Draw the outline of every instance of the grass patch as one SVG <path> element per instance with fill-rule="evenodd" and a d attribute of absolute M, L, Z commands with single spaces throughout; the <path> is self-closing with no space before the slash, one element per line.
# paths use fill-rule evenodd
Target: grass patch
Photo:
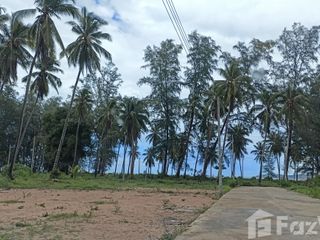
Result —
<path fill-rule="evenodd" d="M 143 175 L 137 175 L 129 179 L 129 178 L 124 181 L 118 176 L 111 174 L 103 176 L 99 176 L 95 178 L 92 174 L 83 173 L 78 175 L 76 179 L 72 179 L 71 177 L 62 173 L 57 181 L 50 179 L 49 174 L 42 173 L 40 174 L 33 174 L 29 175 L 25 174 L 21 175 L 16 174 L 16 178 L 13 180 L 8 180 L 6 176 L 0 175 L 0 188 L 38 189 L 68 189 L 91 190 L 106 189 L 117 190 L 141 188 L 168 189 L 193 189 L 214 190 L 217 185 L 215 180 L 209 179 L 194 178 L 190 177 L 177 179 L 177 178 L 170 176 L 166 177 L 162 177 L 154 175 L 148 178 Z"/>

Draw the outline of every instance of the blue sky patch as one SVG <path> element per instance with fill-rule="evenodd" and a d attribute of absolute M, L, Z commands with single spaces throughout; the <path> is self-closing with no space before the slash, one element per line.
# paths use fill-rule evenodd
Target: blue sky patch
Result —
<path fill-rule="evenodd" d="M 118 22 L 122 22 L 122 20 L 120 15 L 116 10 L 113 14 L 112 19 L 113 20 Z"/>

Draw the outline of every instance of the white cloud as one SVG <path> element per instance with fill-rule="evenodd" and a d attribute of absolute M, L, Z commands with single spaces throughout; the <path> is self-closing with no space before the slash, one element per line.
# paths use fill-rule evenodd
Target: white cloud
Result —
<path fill-rule="evenodd" d="M 215 0 L 199 0 L 195 1 L 173 0 L 187 33 L 196 29 L 200 33 L 212 36 L 224 50 L 231 50 L 233 45 L 238 41 L 248 41 L 253 38 L 268 39 L 278 37 L 284 27 L 290 27 L 293 22 L 300 22 L 307 26 L 320 24 L 320 16 L 317 11 L 320 7 L 320 2 L 315 0 L 232 0 L 225 1 Z M 109 24 L 104 30 L 112 34 L 113 42 L 103 44 L 110 52 L 123 77 L 124 82 L 120 90 L 121 93 L 127 95 L 144 96 L 148 94 L 148 88 L 144 87 L 140 88 L 135 84 L 146 72 L 140 68 L 143 64 L 143 51 L 147 45 L 154 45 L 167 38 L 178 39 L 165 10 L 161 0 L 98 0 L 99 4 L 94 0 L 78 0 L 77 5 L 86 6 L 91 11 L 108 20 Z M 63 86 L 59 92 L 63 97 L 70 93 L 70 87 L 73 83 L 77 70 L 69 67 L 64 59 L 61 64 L 65 72 L 62 76 Z M 4 6 L 11 12 L 25 8 L 33 7 L 33 0 L 2 0 L 0 4 Z M 58 27 L 66 45 L 74 39 L 69 26 L 65 24 L 66 18 L 58 22 Z"/>

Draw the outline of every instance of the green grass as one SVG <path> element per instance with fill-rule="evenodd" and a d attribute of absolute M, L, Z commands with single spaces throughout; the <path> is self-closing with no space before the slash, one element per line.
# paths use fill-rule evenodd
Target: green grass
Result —
<path fill-rule="evenodd" d="M 38 174 L 32 174 L 29 169 L 18 164 L 17 164 L 15 173 L 16 178 L 12 181 L 7 178 L 5 173 L 0 173 L 0 188 L 5 189 L 9 188 L 28 189 L 67 189 L 90 190 L 106 189 L 115 190 L 126 190 L 138 188 L 150 188 L 155 189 L 158 191 L 172 191 L 175 189 L 188 189 L 211 190 L 218 190 L 217 181 L 212 179 L 203 179 L 196 177 L 176 178 L 171 176 L 165 177 L 154 175 L 147 177 L 143 175 L 136 175 L 132 178 L 128 177 L 123 181 L 120 176 L 115 176 L 111 174 L 95 178 L 92 174 L 84 173 L 79 174 L 75 179 L 62 173 L 58 180 L 51 180 L 49 174 L 44 173 Z M 244 186 L 282 187 L 291 190 L 316 198 L 320 198 L 320 177 L 316 177 L 315 179 L 304 182 L 285 181 L 273 180 L 263 180 L 261 184 L 255 179 L 239 179 L 224 178 L 224 192 L 227 192 L 235 187 Z M 14 200 L 10 200 L 7 202 L 0 202 L 7 204 L 20 203 Z M 105 204 L 103 202 L 95 204 Z"/>
<path fill-rule="evenodd" d="M 124 181 L 118 176 L 114 176 L 113 174 L 103 176 L 99 176 L 96 178 L 91 174 L 79 174 L 77 178 L 75 179 L 63 174 L 56 180 L 51 180 L 49 174 L 30 174 L 21 176 L 17 174 L 15 180 L 8 180 L 6 176 L 0 175 L 0 188 L 37 189 L 69 189 L 90 190 L 105 189 L 118 190 L 140 188 L 169 189 L 193 189 L 214 190 L 217 186 L 216 181 L 208 179 L 186 178 L 182 178 L 178 179 L 174 177 L 167 177 L 163 178 L 156 176 L 151 176 L 149 179 L 142 175 L 136 175 L 132 178 L 127 177 Z M 227 191 L 230 189 L 227 185 L 224 190 Z"/>

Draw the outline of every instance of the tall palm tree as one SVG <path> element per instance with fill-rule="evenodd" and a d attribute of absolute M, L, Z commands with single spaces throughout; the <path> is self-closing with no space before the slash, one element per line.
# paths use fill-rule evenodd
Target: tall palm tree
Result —
<path fill-rule="evenodd" d="M 35 67 L 38 71 L 32 72 L 32 79 L 35 79 L 31 83 L 30 89 L 32 93 L 36 95 L 36 98 L 25 124 L 22 134 L 21 139 L 23 140 L 27 130 L 30 123 L 39 100 L 43 100 L 49 93 L 49 86 L 53 87 L 58 94 L 58 89 L 62 84 L 61 79 L 56 76 L 57 73 L 62 73 L 63 71 L 59 68 L 60 66 L 58 61 L 51 59 L 45 59 L 47 60 L 36 64 Z M 27 82 L 28 75 L 22 79 L 22 82 Z M 17 147 L 20 148 L 22 144 L 22 140 Z"/>
<path fill-rule="evenodd" d="M 115 124 L 118 124 L 119 118 L 117 115 L 118 113 L 118 108 L 116 100 L 109 100 L 105 105 L 101 107 L 101 113 L 98 119 L 98 134 L 100 131 L 98 142 L 97 155 L 95 169 L 95 177 L 101 169 L 99 169 L 101 165 L 101 158 L 100 153 L 103 146 L 103 143 L 107 141 L 108 138 L 111 139 L 109 135 L 111 131 Z"/>
<path fill-rule="evenodd" d="M 219 80 L 215 81 L 215 85 L 216 91 L 219 96 L 221 100 L 228 104 L 227 111 L 223 125 L 223 129 L 228 124 L 230 117 L 231 113 L 233 112 L 236 107 L 241 107 L 243 103 L 250 99 L 253 91 L 252 82 L 251 78 L 244 74 L 239 64 L 235 59 L 229 63 L 225 64 L 224 68 L 219 69 L 220 75 L 226 80 Z"/>
<path fill-rule="evenodd" d="M 221 149 L 219 149 L 219 174 L 223 174 L 222 173 L 222 169 L 224 152 L 225 148 L 226 139 L 230 117 L 232 113 L 236 107 L 240 107 L 249 100 L 251 100 L 253 90 L 252 85 L 252 79 L 243 72 L 238 61 L 234 59 L 225 64 L 225 69 L 220 69 L 219 71 L 220 75 L 226 80 L 215 81 L 215 86 L 219 104 L 216 105 L 220 108 L 217 112 L 219 113 L 218 117 L 218 139 L 217 137 L 218 144 Z M 221 103 L 223 103 L 227 106 L 227 110 L 222 126 L 220 126 L 220 115 L 220 111 Z M 221 145 L 221 136 L 224 130 L 224 139 Z M 219 182 L 222 182 L 221 176 L 219 175 Z"/>
<path fill-rule="evenodd" d="M 71 16 L 73 17 L 78 16 L 78 9 L 74 5 L 74 0 L 35 0 L 34 3 L 37 8 L 31 9 L 25 9 L 16 12 L 13 17 L 19 19 L 36 15 L 34 23 L 31 26 L 29 32 L 29 36 L 33 41 L 34 53 L 30 67 L 28 76 L 26 83 L 24 98 L 19 121 L 19 128 L 14 157 L 10 165 L 8 173 L 9 177 L 13 178 L 12 172 L 14 163 L 18 155 L 19 149 L 17 148 L 23 140 L 22 138 L 24 119 L 26 114 L 27 102 L 29 96 L 30 86 L 33 69 L 37 61 L 41 61 L 41 59 L 54 58 L 56 54 L 56 42 L 62 50 L 64 47 L 63 42 L 57 29 L 54 22 L 54 18 L 60 19 L 60 16 Z"/>
<path fill-rule="evenodd" d="M 41 100 L 48 96 L 50 86 L 54 88 L 54 89 L 58 94 L 58 88 L 61 87 L 62 83 L 60 78 L 55 75 L 59 74 L 64 72 L 60 69 L 60 65 L 58 61 L 50 58 L 46 58 L 48 59 L 44 59 L 40 62 L 35 64 L 36 71 L 31 74 L 31 76 L 33 80 L 31 83 L 30 88 L 31 92 L 36 94 L 37 97 Z M 26 82 L 28 77 L 29 76 L 27 76 L 22 79 L 22 82 Z"/>
<path fill-rule="evenodd" d="M 231 164 L 232 173 L 232 177 L 235 177 L 235 165 L 237 160 L 239 160 L 239 163 L 241 171 L 241 177 L 243 177 L 243 173 L 244 167 L 242 162 L 241 164 L 241 160 L 243 160 L 244 156 L 247 152 L 246 148 L 248 144 L 252 142 L 248 137 L 250 133 L 249 129 L 245 127 L 242 123 L 237 124 L 237 125 L 230 127 L 229 133 L 229 137 L 228 141 L 227 146 L 231 151 L 233 156 L 233 160 Z"/>
<path fill-rule="evenodd" d="M 53 168 L 53 172 L 56 172 L 58 169 L 58 165 L 60 158 L 62 147 L 66 133 L 76 90 L 81 74 L 84 74 L 85 71 L 92 73 L 97 70 L 100 71 L 101 68 L 100 63 L 100 57 L 102 56 L 107 59 L 111 60 L 111 54 L 107 50 L 102 47 L 102 40 L 107 40 L 111 41 L 111 36 L 107 33 L 101 31 L 101 28 L 107 24 L 107 22 L 94 14 L 95 13 L 89 12 L 84 6 L 81 10 L 81 13 L 79 17 L 78 22 L 70 21 L 69 23 L 72 27 L 72 32 L 76 34 L 78 38 L 67 46 L 66 50 L 62 52 L 62 55 L 67 55 L 69 63 L 70 64 L 79 68 L 76 80 L 74 85 L 69 107 L 67 115 L 65 120 L 63 129 L 61 137 L 55 158 Z"/>
<path fill-rule="evenodd" d="M 283 138 L 281 134 L 276 132 L 272 132 L 269 134 L 268 143 L 268 149 L 269 147 L 271 154 L 276 158 L 278 173 L 278 177 L 280 181 L 281 179 L 281 169 L 280 160 L 281 156 L 284 151 L 283 140 Z"/>
<path fill-rule="evenodd" d="M 78 120 L 77 118 L 76 138 L 74 150 L 74 157 L 72 167 L 74 167 L 78 164 L 77 155 L 79 136 L 79 131 L 81 123 L 85 120 L 88 115 L 91 109 L 93 102 L 92 95 L 89 89 L 85 88 L 84 88 L 77 92 L 74 100 L 75 102 L 75 110 Z"/>
<path fill-rule="evenodd" d="M 153 149 L 154 148 L 148 148 L 144 154 L 142 154 L 146 157 L 144 159 L 145 165 L 147 168 L 147 173 L 150 174 L 152 173 L 152 167 L 155 166 L 155 155 Z"/>
<path fill-rule="evenodd" d="M 124 98 L 122 104 L 121 102 L 120 118 L 122 122 L 122 131 L 124 135 L 125 139 L 124 143 L 125 147 L 130 146 L 131 150 L 137 149 L 137 143 L 142 133 L 147 130 L 147 124 L 149 121 L 148 117 L 148 113 L 142 101 L 135 98 Z M 136 154 L 133 154 L 129 166 L 131 170 L 130 171 L 131 175 L 133 175 L 135 158 Z M 123 180 L 125 176 L 125 154 L 124 156 L 122 170 Z"/>
<path fill-rule="evenodd" d="M 19 20 L 12 16 L 7 18 L 10 24 L 1 26 L 1 33 L 2 31 L 0 50 L 0 93 L 2 92 L 5 85 L 14 83 L 17 79 L 18 66 L 22 67 L 25 71 L 28 67 L 32 58 L 31 54 L 29 53 L 28 48 L 30 42 L 28 39 L 28 34 L 29 26 L 25 25 Z"/>
<path fill-rule="evenodd" d="M 265 149 L 264 143 L 260 141 L 261 142 L 257 142 L 254 146 L 254 150 L 251 151 L 251 153 L 255 155 L 255 160 L 260 164 L 259 177 L 259 183 L 261 183 L 262 177 L 263 164 L 266 162 L 267 158 L 266 154 L 265 153 Z"/>
<path fill-rule="evenodd" d="M 250 112 L 254 114 L 254 121 L 259 121 L 259 129 L 263 138 L 263 142 L 264 152 L 265 156 L 267 153 L 267 139 L 270 133 L 271 126 L 273 125 L 278 126 L 280 108 L 279 99 L 279 93 L 277 93 L 276 89 L 269 85 L 265 85 L 260 87 L 261 89 L 256 96 L 256 101 L 252 108 L 251 108 Z"/>
<path fill-rule="evenodd" d="M 294 125 L 297 121 L 303 121 L 307 109 L 309 104 L 308 98 L 306 97 L 301 89 L 292 89 L 289 85 L 289 87 L 285 89 L 282 93 L 279 101 L 281 105 L 281 109 L 280 114 L 284 116 L 284 120 L 286 128 L 287 136 L 286 150 L 284 162 L 284 179 L 288 181 L 288 172 L 290 163 L 291 151 L 292 140 Z"/>

